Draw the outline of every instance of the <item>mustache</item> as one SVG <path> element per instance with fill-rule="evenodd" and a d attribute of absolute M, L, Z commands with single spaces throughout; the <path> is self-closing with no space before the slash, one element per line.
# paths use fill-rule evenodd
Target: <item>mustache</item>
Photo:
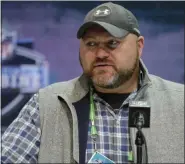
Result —
<path fill-rule="evenodd" d="M 94 61 L 91 65 L 91 71 L 94 67 L 101 66 L 111 66 L 115 68 L 116 69 L 115 65 L 112 61 L 108 60 L 104 60 L 98 59 Z"/>

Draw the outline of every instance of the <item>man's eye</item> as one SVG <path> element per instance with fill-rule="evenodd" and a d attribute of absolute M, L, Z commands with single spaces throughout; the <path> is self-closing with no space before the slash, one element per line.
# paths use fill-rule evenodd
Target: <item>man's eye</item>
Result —
<path fill-rule="evenodd" d="M 107 47 L 113 49 L 115 49 L 120 43 L 120 42 L 115 40 L 111 40 L 107 42 Z"/>
<path fill-rule="evenodd" d="M 90 47 L 96 46 L 97 45 L 96 42 L 90 41 L 91 42 L 87 42 L 86 45 Z"/>

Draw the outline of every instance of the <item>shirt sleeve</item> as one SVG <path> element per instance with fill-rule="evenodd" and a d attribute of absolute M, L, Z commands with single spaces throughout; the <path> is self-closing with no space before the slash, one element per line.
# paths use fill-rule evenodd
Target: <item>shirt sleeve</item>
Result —
<path fill-rule="evenodd" d="M 38 94 L 35 94 L 28 102 L 23 108 L 20 112 L 18 116 L 9 126 L 4 133 L 2 137 L 2 144 L 1 159 L 1 163 L 37 163 L 40 144 L 40 139 L 41 133 L 40 124 L 39 109 L 38 98 Z"/>

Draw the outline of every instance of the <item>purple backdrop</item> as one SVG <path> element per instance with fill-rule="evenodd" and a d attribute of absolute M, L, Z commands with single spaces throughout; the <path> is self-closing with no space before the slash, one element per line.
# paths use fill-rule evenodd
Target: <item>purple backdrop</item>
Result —
<path fill-rule="evenodd" d="M 18 31 L 19 38 L 33 38 L 35 43 L 35 49 L 44 54 L 49 62 L 50 64 L 50 75 L 51 73 L 50 83 L 66 80 L 79 76 L 82 71 L 78 61 L 78 52 L 79 42 L 76 38 L 76 32 L 83 20 L 84 15 L 86 11 L 83 12 L 83 10 L 77 6 L 76 9 L 72 3 L 74 2 L 69 2 L 68 8 L 62 5 L 56 9 L 56 5 L 44 2 L 38 3 L 30 3 L 29 2 L 16 5 L 11 5 L 10 3 L 6 3 L 3 7 L 3 17 L 12 27 Z M 184 83 L 184 37 L 184 24 L 177 25 L 173 23 L 158 22 L 151 19 L 145 19 L 145 13 L 135 7 L 136 9 L 134 13 L 138 16 L 141 31 L 145 38 L 145 46 L 143 55 L 143 59 L 149 70 L 149 72 L 163 77 L 164 78 L 174 81 Z M 154 12 L 152 15 L 159 14 L 155 16 L 163 16 L 158 12 Z M 158 10 L 159 9 L 154 7 L 152 11 Z M 91 8 L 92 4 L 90 3 L 88 7 Z M 171 10 L 165 11 L 170 13 L 173 8 Z M 161 13 L 164 9 L 160 9 Z M 171 20 L 170 16 L 167 20 Z M 146 12 L 147 15 L 150 12 Z"/>

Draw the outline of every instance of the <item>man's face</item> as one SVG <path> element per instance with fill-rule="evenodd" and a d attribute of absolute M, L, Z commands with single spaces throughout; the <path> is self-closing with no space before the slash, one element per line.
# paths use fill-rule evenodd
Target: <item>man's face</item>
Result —
<path fill-rule="evenodd" d="M 90 78 L 94 85 L 104 88 L 116 88 L 128 81 L 132 76 L 134 72 L 138 70 L 139 61 L 139 57 L 142 51 L 138 45 L 138 37 L 133 34 L 129 34 L 122 39 L 114 38 L 107 32 L 103 28 L 95 26 L 88 30 L 80 42 L 80 62 L 82 66 L 84 73 Z"/>

